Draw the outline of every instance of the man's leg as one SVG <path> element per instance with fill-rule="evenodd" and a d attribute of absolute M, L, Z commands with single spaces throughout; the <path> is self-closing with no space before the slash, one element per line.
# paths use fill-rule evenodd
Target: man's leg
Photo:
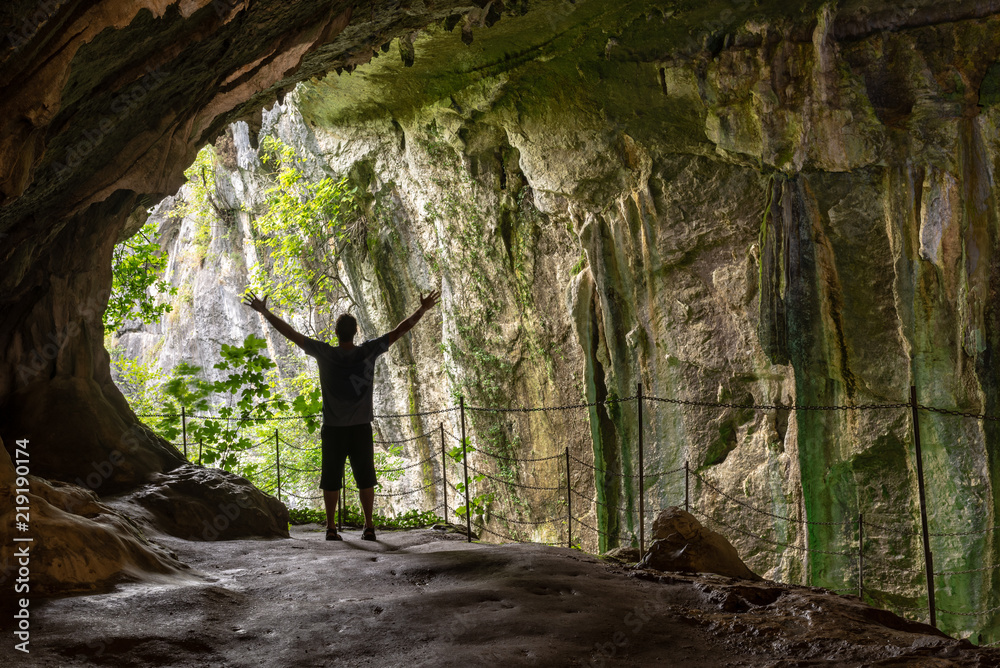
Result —
<path fill-rule="evenodd" d="M 374 487 L 370 487 L 359 490 L 359 497 L 365 520 L 365 528 L 374 528 L 373 521 Z"/>
<path fill-rule="evenodd" d="M 336 515 L 340 491 L 338 488 L 333 490 L 323 490 L 323 494 L 327 518 L 327 529 L 336 529 Z"/>
<path fill-rule="evenodd" d="M 340 430 L 324 425 L 321 431 L 322 450 L 320 487 L 323 491 L 323 495 L 327 518 L 328 539 L 340 540 L 336 533 L 336 515 L 343 475 L 345 461 L 347 453 L 343 446 L 343 436 Z M 329 534 L 329 530 L 334 530 L 333 534 Z"/>
<path fill-rule="evenodd" d="M 356 482 L 359 488 L 359 499 L 365 518 L 365 530 L 362 537 L 366 540 L 374 540 L 373 508 L 375 495 L 374 490 L 377 480 L 374 463 L 373 438 L 373 432 L 370 422 L 356 426 L 355 437 L 352 441 L 350 459 Z"/>

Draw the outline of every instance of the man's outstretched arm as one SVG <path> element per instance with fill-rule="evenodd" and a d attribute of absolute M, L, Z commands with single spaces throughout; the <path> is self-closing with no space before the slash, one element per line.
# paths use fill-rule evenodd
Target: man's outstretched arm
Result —
<path fill-rule="evenodd" d="M 297 331 L 284 321 L 269 311 L 266 305 L 267 296 L 262 300 L 258 299 L 252 292 L 248 291 L 246 298 L 245 304 L 249 306 L 254 310 L 262 314 L 267 321 L 281 334 L 300 347 L 304 347 L 306 337 Z"/>
<path fill-rule="evenodd" d="M 397 325 L 388 335 L 388 340 L 391 345 L 416 325 L 424 313 L 435 305 L 440 297 L 440 291 L 433 291 L 425 297 L 421 296 L 421 306 L 408 318 Z"/>

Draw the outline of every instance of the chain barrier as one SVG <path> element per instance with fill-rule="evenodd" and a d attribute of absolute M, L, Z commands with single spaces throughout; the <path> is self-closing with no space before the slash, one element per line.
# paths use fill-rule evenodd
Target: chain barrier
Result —
<path fill-rule="evenodd" d="M 977 617 L 989 615 L 1000 611 L 1000 606 L 996 606 L 988 609 L 972 612 L 963 612 L 953 611 L 937 607 L 936 612 L 955 616 L 972 617 Z"/>
<path fill-rule="evenodd" d="M 796 550 L 808 553 L 835 556 L 852 557 L 856 555 L 851 553 L 847 553 L 824 551 L 776 541 L 764 537 L 734 526 L 717 519 L 698 510 L 692 506 L 691 511 L 698 514 L 710 521 L 761 541 L 782 547 Z"/>
<path fill-rule="evenodd" d="M 618 403 L 626 403 L 636 399 L 638 395 L 632 395 L 627 397 L 619 399 L 608 399 L 592 402 L 548 407 L 544 406 L 538 407 L 526 407 L 508 408 L 465 406 L 466 410 L 476 412 L 499 413 L 526 413 L 541 412 L 560 411 L 594 407 L 600 405 L 604 405 Z"/>
<path fill-rule="evenodd" d="M 645 473 L 645 478 L 659 478 L 675 474 L 676 473 L 684 471 L 685 467 L 681 466 L 676 468 L 661 472 L 657 473 Z"/>
<path fill-rule="evenodd" d="M 831 522 L 820 522 L 797 519 L 779 515 L 757 508 L 728 494 L 709 482 L 695 471 L 691 471 L 691 475 L 716 492 L 737 504 L 755 512 L 777 519 L 801 525 L 830 526 L 842 526 L 855 524 L 853 521 Z"/>
<path fill-rule="evenodd" d="M 556 522 L 565 521 L 566 517 L 548 519 L 535 521 L 511 519 L 497 513 L 490 516 L 506 522 L 515 524 L 537 526 Z"/>
<path fill-rule="evenodd" d="M 496 532 L 482 525 L 480 528 L 483 532 L 493 535 L 502 540 L 506 540 L 513 543 L 522 543 L 526 541 L 507 535 Z M 538 542 L 538 544 L 557 547 L 560 546 L 565 546 L 565 541 L 559 541 L 557 542 Z"/>
<path fill-rule="evenodd" d="M 528 463 L 548 461 L 555 459 L 563 459 L 565 455 L 561 453 L 557 455 L 535 458 L 524 458 L 508 457 L 488 452 L 484 450 L 477 451 L 486 456 L 495 459 L 505 461 L 523 462 Z"/>
<path fill-rule="evenodd" d="M 934 537 L 958 537 L 974 535 L 981 535 L 995 531 L 1000 528 L 1000 527 L 994 526 L 979 530 L 973 530 L 961 532 L 929 532 L 928 535 Z"/>
<path fill-rule="evenodd" d="M 892 565 L 886 566 L 884 563 L 876 561 L 866 561 L 866 568 L 871 568 L 873 565 L 877 567 L 876 570 L 879 568 L 889 570 L 881 570 L 880 573 L 888 578 L 892 575 L 900 573 L 907 573 L 919 576 L 925 576 L 926 572 L 923 570 L 909 569 L 899 566 Z"/>
<path fill-rule="evenodd" d="M 648 395 L 643 398 L 651 401 L 679 405 L 713 408 L 727 408 L 751 410 L 777 410 L 800 411 L 844 411 L 911 408 L 909 403 L 866 404 L 850 405 L 806 406 L 791 404 L 787 405 L 781 404 L 743 404 L 724 402 L 712 402 L 693 400 L 671 399 Z"/>
<path fill-rule="evenodd" d="M 875 539 L 886 539 L 896 537 L 919 537 L 921 534 L 903 527 L 903 525 L 892 526 L 888 525 L 883 525 L 871 522 L 866 518 L 864 524 L 865 529 L 874 528 L 879 529 L 893 535 L 871 535 L 866 533 L 865 537 Z"/>
<path fill-rule="evenodd" d="M 283 494 L 286 494 L 295 498 L 302 500 L 315 500 L 324 499 L 323 495 L 313 496 L 306 496 L 300 495 L 283 489 Z"/>
<path fill-rule="evenodd" d="M 853 411 L 911 409 L 915 406 L 921 411 L 970 419 L 1000 422 L 1000 417 L 974 412 L 953 410 L 905 402 L 818 406 L 721 402 L 674 399 L 647 395 L 642 397 L 652 402 L 678 406 L 769 411 Z M 689 472 L 708 489 L 744 509 L 776 520 L 802 526 L 850 527 L 856 525 L 856 521 L 822 522 L 785 516 L 762 509 L 723 490 L 695 471 Z M 504 408 L 465 405 L 466 410 L 479 413 L 519 414 L 588 409 L 601 405 L 622 404 L 634 401 L 640 397 L 636 394 L 624 398 L 555 406 Z M 773 540 L 707 515 L 691 506 L 691 510 L 708 521 L 763 543 L 807 553 L 852 558 L 859 554 L 819 550 Z M 567 461 L 603 476 L 626 480 L 642 479 L 657 485 L 662 478 L 687 470 L 686 466 L 655 473 L 640 472 L 629 474 L 612 472 L 567 453 Z M 883 524 L 865 520 L 865 540 L 918 537 L 922 534 L 909 528 L 908 524 Z M 535 527 L 570 520 L 573 526 L 579 526 L 602 538 L 612 535 L 574 516 L 537 520 L 517 520 L 497 514 L 497 519 L 510 524 Z M 244 424 L 321 418 L 321 413 L 302 416 L 252 417 L 225 417 L 195 414 L 182 416 L 194 420 L 238 422 Z M 547 492 L 566 492 L 566 486 L 541 486 L 505 480 L 469 465 L 470 472 L 501 486 Z M 622 494 L 617 506 L 610 505 L 570 487 L 568 493 L 609 513 L 628 513 L 631 506 L 628 494 Z M 924 571 L 887 565 L 876 561 L 865 561 L 866 568 L 891 580 L 893 575 L 925 576 Z M 562 459 L 564 454 L 520 458 L 469 449 L 493 460 L 518 464 L 532 464 Z M 459 405 L 446 408 L 408 413 L 375 415 L 381 419 L 434 416 L 460 411 Z M 928 537 L 948 537 L 980 536 L 999 530 L 1000 525 L 986 528 L 952 532 L 928 532 Z M 403 497 L 425 491 L 444 482 L 444 477 L 439 478 L 421 487 L 400 492 L 374 494 L 381 498 Z M 999 565 L 965 570 L 934 572 L 935 576 L 945 577 L 985 573 L 1000 570 Z M 399 439 L 378 439 L 375 444 L 392 445 L 434 438 L 433 432 Z M 970 617 L 984 616 L 1000 611 L 998 607 L 968 613 L 937 608 L 942 614 Z M 399 473 L 425 464 L 437 458 L 433 455 L 418 462 L 380 472 Z M 290 443 L 279 436 L 277 441 L 297 451 L 317 451 L 321 446 L 301 446 Z M 303 469 L 285 465 L 277 469 L 300 474 L 313 474 L 321 471 L 317 468 Z M 140 414 L 140 418 L 181 419 L 182 415 L 163 413 Z M 500 539 L 517 542 L 521 540 L 495 531 L 483 526 L 482 531 Z M 308 501 L 320 500 L 322 496 L 307 496 L 283 490 L 282 495 Z M 459 499 L 466 492 L 459 492 L 455 482 L 448 481 L 445 486 Z M 442 427 L 439 431 L 460 445 L 461 438 Z M 274 442 L 268 438 L 243 449 L 249 451 Z M 924 609 L 890 605 L 892 609 L 925 613 Z M 279 466 L 274 464 L 260 471 L 266 474 Z M 854 588 L 829 590 L 835 592 L 855 592 Z M 568 541 L 541 544 L 565 545 Z M 985 646 L 998 645 L 999 641 Z"/>
<path fill-rule="evenodd" d="M 921 404 L 917 404 L 917 408 L 929 412 L 958 417 L 970 418 L 972 419 L 990 421 L 1000 421 L 1000 417 L 993 416 L 983 413 L 976 413 L 933 407 Z"/>
<path fill-rule="evenodd" d="M 436 459 L 433 455 L 414 463 L 405 466 L 389 469 L 384 469 L 378 472 L 380 473 L 393 473 L 405 471 L 410 469 L 415 468 L 435 459 Z"/>
<path fill-rule="evenodd" d="M 423 434 L 407 438 L 387 440 L 374 439 L 373 443 L 381 445 L 392 445 L 415 441 L 433 436 L 433 434 Z"/>
<path fill-rule="evenodd" d="M 421 487 L 401 492 L 387 493 L 374 493 L 374 496 L 378 498 L 391 498 L 405 496 L 426 490 L 437 485 L 442 482 L 442 478 L 439 478 Z M 344 488 L 345 492 L 359 492 L 358 488 L 345 486 Z"/>
<path fill-rule="evenodd" d="M 380 419 L 391 419 L 409 417 L 422 417 L 442 414 L 459 410 L 459 406 L 454 406 L 452 407 L 416 412 L 396 414 L 377 414 L 373 417 Z"/>
<path fill-rule="evenodd" d="M 280 467 L 284 470 L 286 470 L 302 474 L 307 474 L 320 473 L 322 469 L 318 468 L 304 469 L 299 469 L 285 464 Z"/>
<path fill-rule="evenodd" d="M 995 564 L 997 565 L 973 569 L 958 571 L 949 571 L 935 572 L 935 576 L 947 576 L 971 574 L 992 571 L 1000 569 L 1000 564 Z"/>
<path fill-rule="evenodd" d="M 617 473 L 609 471 L 583 461 L 571 454 L 570 459 L 575 462 L 596 472 L 600 473 L 606 477 L 609 476 L 623 478 L 638 479 L 641 474 L 631 474 Z"/>
<path fill-rule="evenodd" d="M 606 537 L 612 535 L 609 533 L 601 530 L 597 528 L 591 526 L 585 522 L 573 516 L 573 522 L 580 525 L 597 534 Z"/>
<path fill-rule="evenodd" d="M 560 486 L 555 487 L 539 486 L 534 486 L 516 482 L 506 481 L 495 477 L 489 474 L 479 470 L 470 465 L 469 466 L 469 470 L 475 473 L 493 481 L 499 484 L 540 491 L 561 491 L 565 488 Z"/>
<path fill-rule="evenodd" d="M 316 451 L 321 449 L 321 446 L 301 446 L 293 444 L 287 441 L 279 436 L 280 442 L 290 447 L 295 450 L 302 451 Z"/>

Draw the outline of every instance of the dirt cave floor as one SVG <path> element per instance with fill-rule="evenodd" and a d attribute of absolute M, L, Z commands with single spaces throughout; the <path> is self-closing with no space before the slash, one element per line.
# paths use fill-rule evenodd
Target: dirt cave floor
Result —
<path fill-rule="evenodd" d="M 292 539 L 195 542 L 163 537 L 157 539 L 192 567 L 188 577 L 159 584 L 121 584 L 110 592 L 37 601 L 33 606 L 30 656 L 4 650 L 0 665 L 15 653 L 13 666 L 476 666 L 513 665 L 566 666 L 1000 666 L 1000 652 L 933 634 L 933 630 L 824 590 L 716 577 L 632 571 L 578 551 L 530 544 L 467 544 L 464 536 L 429 529 L 381 533 L 377 542 L 362 542 L 358 531 L 344 531 L 344 542 L 328 542 L 315 525 L 293 528 Z"/>

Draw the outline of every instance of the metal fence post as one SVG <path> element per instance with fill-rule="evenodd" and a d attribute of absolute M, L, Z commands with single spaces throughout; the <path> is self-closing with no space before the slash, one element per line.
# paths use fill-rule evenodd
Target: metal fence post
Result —
<path fill-rule="evenodd" d="M 684 497 L 685 511 L 690 512 L 689 480 L 689 464 L 688 460 L 685 460 L 684 467 L 684 489 L 685 487 Z"/>
<path fill-rule="evenodd" d="M 926 579 L 928 592 L 928 602 L 931 625 L 936 627 L 935 592 L 932 554 L 930 549 L 922 459 L 920 437 L 918 408 L 916 387 L 911 385 L 910 392 L 912 420 L 918 482 L 918 487 L 923 545 L 925 560 Z"/>
<path fill-rule="evenodd" d="M 567 492 L 567 539 L 568 547 L 572 549 L 572 505 L 570 458 L 568 445 L 565 449 L 566 472 Z"/>
<path fill-rule="evenodd" d="M 442 475 L 444 511 L 443 518 L 446 525 L 448 522 L 447 489 L 447 463 L 443 422 L 439 423 L 440 433 L 441 448 L 442 460 Z"/>
<path fill-rule="evenodd" d="M 185 458 L 187 460 L 187 449 L 186 426 L 186 413 L 185 408 L 186 407 L 182 406 L 182 436 Z"/>
<path fill-rule="evenodd" d="M 278 429 L 275 429 L 274 436 L 275 434 L 276 461 L 275 466 L 276 466 L 277 486 L 277 497 L 280 502 L 281 498 L 281 488 L 280 465 L 280 457 L 279 434 Z"/>
<path fill-rule="evenodd" d="M 461 435 L 462 441 L 464 475 L 465 495 L 466 509 L 467 531 L 467 542 L 471 542 L 472 533 L 471 530 L 471 514 L 470 497 L 468 473 L 468 457 L 466 443 L 466 426 L 465 415 L 464 396 L 460 396 Z"/>
<path fill-rule="evenodd" d="M 644 526 L 644 464 L 643 441 L 643 424 L 642 413 L 643 403 L 642 384 L 640 380 L 637 385 L 638 448 L 639 488 L 639 522 L 640 544 L 640 556 L 644 555 L 644 539 L 645 535 Z"/>
<path fill-rule="evenodd" d="M 864 540 L 863 517 L 863 513 L 859 513 L 858 518 L 858 539 L 859 543 L 858 558 L 858 595 L 863 601 L 864 583 L 864 565 L 863 548 Z"/>

